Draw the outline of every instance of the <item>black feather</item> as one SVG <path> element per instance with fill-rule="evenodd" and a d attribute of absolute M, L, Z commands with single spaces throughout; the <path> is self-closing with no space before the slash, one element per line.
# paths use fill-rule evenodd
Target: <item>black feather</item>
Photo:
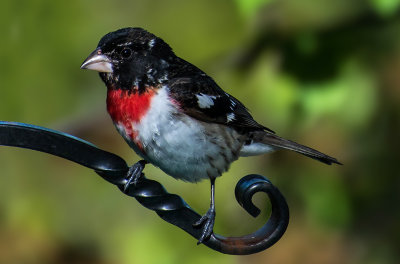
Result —
<path fill-rule="evenodd" d="M 285 139 L 274 134 L 266 132 L 253 132 L 253 138 L 254 142 L 258 142 L 269 145 L 274 147 L 286 149 L 291 150 L 306 156 L 317 160 L 326 164 L 330 165 L 334 163 L 342 165 L 337 159 L 327 155 L 309 147 L 300 144 L 290 140 Z"/>
<path fill-rule="evenodd" d="M 192 77 L 188 77 L 174 78 L 167 83 L 171 93 L 171 97 L 179 103 L 182 110 L 190 116 L 202 121 L 224 124 L 242 129 L 255 130 L 266 130 L 272 133 L 275 133 L 273 131 L 256 122 L 243 104 L 238 100 L 221 89 L 211 78 L 204 74 L 197 74 Z M 199 102 L 198 95 L 212 97 L 213 103 L 210 107 L 200 107 Z"/>

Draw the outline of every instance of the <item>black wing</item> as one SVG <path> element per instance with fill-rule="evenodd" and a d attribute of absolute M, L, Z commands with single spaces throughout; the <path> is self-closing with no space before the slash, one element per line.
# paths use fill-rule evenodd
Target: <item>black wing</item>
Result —
<path fill-rule="evenodd" d="M 235 98 L 222 90 L 211 78 L 204 74 L 198 75 L 200 76 L 176 78 L 169 81 L 168 86 L 170 90 L 172 99 L 176 101 L 184 112 L 188 115 L 199 120 L 207 122 L 223 124 L 240 128 L 255 130 L 266 130 L 272 133 L 275 133 L 273 131 L 256 122 L 243 104 Z"/>

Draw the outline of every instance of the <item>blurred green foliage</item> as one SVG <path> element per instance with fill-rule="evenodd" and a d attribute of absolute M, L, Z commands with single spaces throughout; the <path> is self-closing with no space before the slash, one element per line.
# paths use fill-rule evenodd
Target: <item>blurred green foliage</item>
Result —
<path fill-rule="evenodd" d="M 242 13 L 244 15 L 242 16 L 250 17 L 256 15 L 257 11 L 263 6 L 269 2 L 272 2 L 269 0 L 235 0 L 235 1 L 237 5 L 238 11 Z"/>
<path fill-rule="evenodd" d="M 233 191 L 235 184 L 245 174 L 256 173 L 268 176 L 287 198 L 291 211 L 291 221 L 284 237 L 273 247 L 262 253 L 245 257 L 223 255 L 197 245 L 195 240 L 120 193 L 89 170 L 61 159 L 32 151 L 0 147 L 0 263 L 290 263 L 398 263 L 400 239 L 400 180 L 398 176 L 400 117 L 400 10 L 399 0 L 302 0 L 279 0 L 163 1 L 159 0 L 111 1 L 50 1 L 46 0 L 16 1 L 5 0 L 0 11 L 0 27 L 2 38 L 0 44 L 0 120 L 25 122 L 61 130 L 88 140 L 105 149 L 118 154 L 133 163 L 137 158 L 114 129 L 105 110 L 105 88 L 96 73 L 79 70 L 80 64 L 96 46 L 100 36 L 127 25 L 143 27 L 161 37 L 172 46 L 178 55 L 198 66 L 212 76 L 222 88 L 242 101 L 252 112 L 256 120 L 286 137 L 316 148 L 338 158 L 345 166 L 327 166 L 295 154 L 283 151 L 259 157 L 242 158 L 233 164 L 229 172 L 217 181 L 217 215 L 216 232 L 226 235 L 240 235 L 253 231 L 265 221 L 261 216 L 254 220 L 235 203 Z M 158 168 L 147 166 L 146 175 L 163 183 L 169 191 L 180 195 L 200 213 L 208 208 L 209 183 L 187 184 L 165 176 Z M 254 199 L 260 207 L 267 206 L 264 195 Z"/>
<path fill-rule="evenodd" d="M 372 4 L 374 9 L 379 13 L 384 16 L 390 16 L 394 14 L 397 10 L 400 4 L 400 1 L 398 0 L 370 0 L 371 4 Z"/>

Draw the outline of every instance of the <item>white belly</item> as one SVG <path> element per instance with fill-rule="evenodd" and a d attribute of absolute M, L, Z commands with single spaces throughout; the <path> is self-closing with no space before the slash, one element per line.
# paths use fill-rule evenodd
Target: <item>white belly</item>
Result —
<path fill-rule="evenodd" d="M 153 97 L 151 102 L 151 106 L 149 110 L 142 119 L 140 123 L 136 123 L 132 126 L 137 134 L 137 138 L 142 144 L 143 152 L 139 150 L 137 146 L 132 146 L 135 151 L 145 159 L 175 178 L 187 181 L 194 182 L 207 178 L 214 178 L 219 176 L 228 169 L 230 164 L 238 158 L 239 151 L 244 143 L 239 140 L 239 134 L 232 129 L 222 125 L 216 124 L 210 124 L 195 120 L 188 116 L 179 113 L 177 107 L 171 103 L 165 87 L 158 89 L 158 94 Z M 125 130 L 118 124 L 116 124 L 118 130 L 126 138 Z"/>

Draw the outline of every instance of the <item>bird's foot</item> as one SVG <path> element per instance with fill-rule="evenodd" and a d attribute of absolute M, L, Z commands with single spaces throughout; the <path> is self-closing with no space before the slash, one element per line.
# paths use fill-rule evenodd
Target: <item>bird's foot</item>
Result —
<path fill-rule="evenodd" d="M 128 171 L 126 178 L 127 180 L 124 186 L 124 192 L 126 192 L 128 188 L 131 184 L 136 185 L 142 175 L 142 171 L 143 171 L 147 162 L 145 160 L 141 160 L 131 166 Z"/>
<path fill-rule="evenodd" d="M 213 232 L 213 229 L 215 221 L 215 217 L 216 213 L 214 208 L 210 208 L 206 213 L 206 214 L 201 217 L 197 222 L 193 224 L 193 227 L 198 228 L 202 227 L 202 232 L 200 237 L 197 243 L 198 245 L 202 243 L 210 237 Z"/>

